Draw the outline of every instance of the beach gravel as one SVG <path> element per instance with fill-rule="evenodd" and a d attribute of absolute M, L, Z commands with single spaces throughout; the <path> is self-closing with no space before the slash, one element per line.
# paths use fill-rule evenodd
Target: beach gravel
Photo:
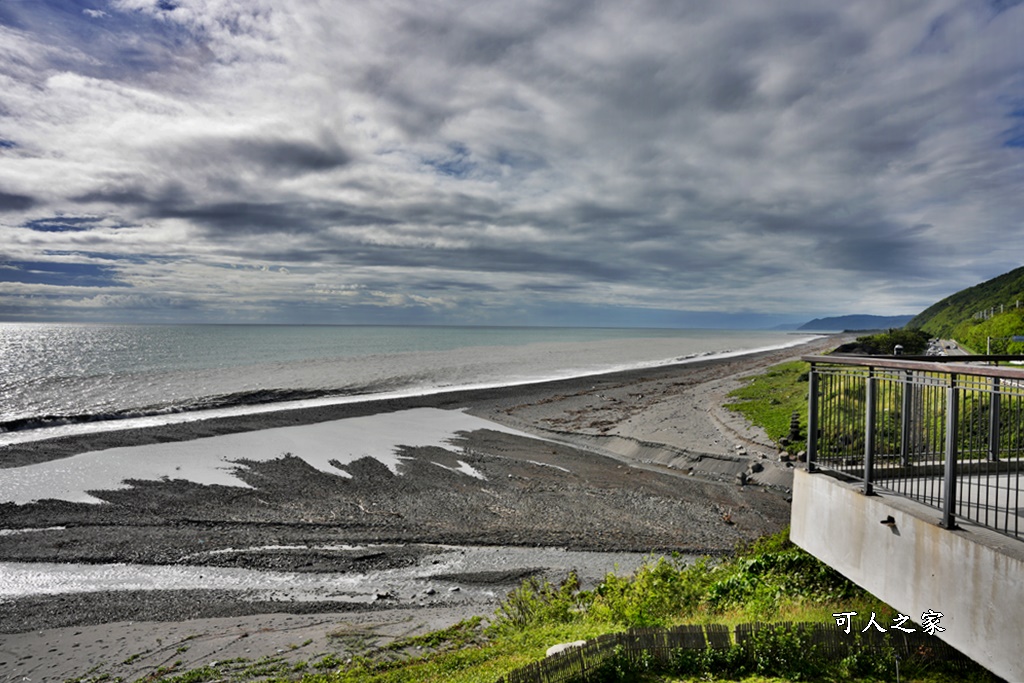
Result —
<path fill-rule="evenodd" d="M 244 619 L 242 631 L 256 631 L 261 614 L 269 626 L 289 615 L 319 634 L 309 639 L 336 653 L 345 649 L 321 633 L 351 627 L 376 642 L 415 633 L 475 614 L 490 615 L 502 595 L 528 575 L 560 578 L 541 558 L 540 549 L 633 553 L 724 554 L 740 543 L 780 529 L 789 521 L 787 464 L 767 437 L 721 406 L 742 378 L 774 363 L 835 346 L 836 340 L 826 339 L 789 349 L 555 382 L 224 419 L 0 448 L 0 467 L 13 467 L 105 448 L 188 440 L 200 437 L 322 421 L 420 407 L 460 410 L 524 432 L 482 429 L 459 433 L 447 447 L 402 447 L 398 474 L 371 457 L 346 464 L 347 478 L 326 473 L 293 456 L 258 462 L 238 458 L 237 474 L 249 488 L 203 485 L 180 480 L 134 481 L 129 488 L 94 492 L 103 505 L 50 500 L 0 507 L 4 529 L 50 531 L 0 534 L 0 561 L 172 566 L 391 577 L 404 570 L 420 578 L 382 588 L 369 598 L 344 602 L 331 597 L 292 599 L 285 592 L 273 599 L 231 590 L 118 590 L 38 596 L 0 601 L 0 670 L 35 680 L 64 680 L 101 664 L 110 675 L 133 674 L 155 659 L 141 656 L 122 666 L 85 634 L 134 639 L 133 647 L 155 651 L 158 633 L 181 632 L 184 623 L 208 636 L 217 619 Z M 478 547 L 509 548 L 511 560 L 448 573 L 429 572 L 449 552 Z M 256 658 L 252 640 L 222 653 Z M 292 658 L 312 656 L 309 647 L 288 649 Z M 422 577 L 429 574 L 439 587 L 425 591 Z M 740 473 L 750 473 L 750 485 L 736 485 Z M 198 650 L 182 666 L 208 655 Z"/>

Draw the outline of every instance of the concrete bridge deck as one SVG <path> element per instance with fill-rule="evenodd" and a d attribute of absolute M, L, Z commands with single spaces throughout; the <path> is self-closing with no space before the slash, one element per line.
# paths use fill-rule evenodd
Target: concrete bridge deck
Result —
<path fill-rule="evenodd" d="M 1024 651 L 1021 646 L 1024 629 L 1024 542 L 962 520 L 954 530 L 939 526 L 941 515 L 936 509 L 876 488 L 876 495 L 863 495 L 859 484 L 843 482 L 824 473 L 811 474 L 801 469 L 795 472 L 791 521 L 791 540 L 921 625 L 925 613 L 942 613 L 935 635 L 1009 682 L 1024 682 Z M 860 630 L 869 623 L 870 615 L 854 615 L 852 629 Z M 891 516 L 892 524 L 882 523 Z"/>

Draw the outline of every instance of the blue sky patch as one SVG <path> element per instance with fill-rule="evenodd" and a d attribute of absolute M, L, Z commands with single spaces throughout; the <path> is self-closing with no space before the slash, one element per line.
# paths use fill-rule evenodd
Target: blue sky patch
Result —
<path fill-rule="evenodd" d="M 38 219 L 26 222 L 21 226 L 38 232 L 81 232 L 88 231 L 101 221 L 101 219 L 92 217 L 60 217 L 54 218 Z"/>
<path fill-rule="evenodd" d="M 431 159 L 425 159 L 424 162 L 442 175 L 462 179 L 466 177 L 475 170 L 476 164 L 470 160 L 470 150 L 463 143 L 453 143 L 449 145 L 450 155 Z"/>
<path fill-rule="evenodd" d="M 182 48 L 195 43 L 195 37 L 175 22 L 169 22 L 142 11 L 119 11 L 109 3 L 86 0 L 33 0 L 29 2 L 6 3 L 0 0 L 0 24 L 40 36 L 46 42 L 68 46 L 72 48 L 49 56 L 49 67 L 106 79 L 123 80 L 165 69 L 182 55 Z M 168 12 L 178 8 L 175 3 L 163 0 L 158 8 Z"/>
<path fill-rule="evenodd" d="M 1009 115 L 1009 118 L 1014 119 L 1013 125 L 1003 133 L 1005 137 L 1004 147 L 1024 148 L 1024 108 L 1013 110 Z"/>
<path fill-rule="evenodd" d="M 989 4 L 997 14 L 1004 12 L 1021 4 L 1024 0 L 989 0 Z"/>
<path fill-rule="evenodd" d="M 62 286 L 103 287 L 126 287 L 130 285 L 117 281 L 115 272 L 109 267 L 88 263 L 68 263 L 29 261 L 0 261 L 0 282 L 8 282 Z"/>

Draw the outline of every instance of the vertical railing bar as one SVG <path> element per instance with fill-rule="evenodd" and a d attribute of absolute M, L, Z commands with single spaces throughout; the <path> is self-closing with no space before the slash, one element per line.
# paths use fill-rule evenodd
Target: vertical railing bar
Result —
<path fill-rule="evenodd" d="M 1017 419 L 1016 423 L 1017 427 L 1017 454 L 1016 481 L 1014 487 L 1014 510 L 1017 511 L 1021 509 L 1021 427 L 1022 423 L 1021 418 L 1021 409 L 1024 404 L 1024 395 L 1018 393 L 1017 398 Z M 1014 514 L 1014 536 L 1020 538 L 1020 514 Z"/>
<path fill-rule="evenodd" d="M 875 445 L 875 436 L 877 380 L 875 374 L 874 369 L 869 367 L 866 378 L 865 424 L 864 429 L 865 438 L 864 451 L 864 485 L 862 490 L 865 495 L 873 495 L 873 469 Z"/>
<path fill-rule="evenodd" d="M 920 387 L 915 388 L 913 415 L 912 421 L 914 432 L 914 451 L 912 455 L 911 470 L 916 469 L 920 471 L 922 456 L 925 447 L 923 440 L 926 435 L 925 428 L 925 405 L 927 397 L 926 387 L 923 383 Z M 919 496 L 922 489 L 920 480 L 916 477 L 911 488 Z"/>
<path fill-rule="evenodd" d="M 844 375 L 836 375 L 834 379 L 835 395 L 833 402 L 834 409 L 832 430 L 833 438 L 833 460 L 841 470 L 845 463 L 846 452 L 844 419 L 848 386 L 848 377 Z"/>
<path fill-rule="evenodd" d="M 1020 473 L 1021 469 L 1020 454 L 1018 450 L 1015 469 L 1014 516 L 1014 535 L 1019 538 L 1020 536 Z M 1017 405 L 1017 441 L 1018 449 L 1020 446 L 1020 419 L 1021 397 L 1018 396 Z M 1009 476 L 1008 478 L 1008 487 L 1009 485 Z"/>
<path fill-rule="evenodd" d="M 1001 474 L 1000 455 L 1002 395 L 1000 378 L 994 376 L 991 380 L 991 389 L 989 406 L 988 460 L 995 463 L 996 489 L 996 504 L 993 512 L 994 524 L 998 530 L 1000 524 L 999 503 L 1000 490 L 999 483 Z M 1004 532 L 1009 519 L 1003 516 L 1002 526 Z M 1007 476 L 1007 499 L 1009 495 L 1009 480 Z"/>
<path fill-rule="evenodd" d="M 998 528 L 997 523 L 996 511 L 998 507 L 999 489 L 998 461 L 994 468 L 990 465 L 987 452 L 992 439 L 991 430 L 991 411 L 993 391 L 991 386 L 982 386 L 979 378 L 979 399 L 983 399 L 984 394 L 988 394 L 989 419 L 987 424 L 988 430 L 983 432 L 984 440 L 979 439 L 979 455 L 977 472 L 978 476 L 984 476 L 985 485 L 984 514 L 984 526 Z M 982 423 L 981 408 L 984 402 L 979 400 L 979 423 Z M 993 488 L 992 477 L 993 471 L 995 475 L 995 483 Z M 980 457 L 981 452 L 985 452 L 985 458 Z M 994 522 L 989 523 L 990 517 Z M 996 500 L 993 504 L 993 495 Z"/>
<path fill-rule="evenodd" d="M 830 440 L 827 442 L 830 466 L 834 466 L 835 447 L 835 415 L 837 408 L 837 378 L 831 374 L 821 378 L 827 381 L 827 387 L 821 386 L 818 393 L 820 401 L 827 396 L 830 398 L 827 404 L 827 425 L 823 425 L 822 429 L 828 431 L 822 432 L 830 435 Z M 819 407 L 820 410 L 824 408 Z"/>
<path fill-rule="evenodd" d="M 921 475 L 919 479 L 919 488 L 922 497 L 928 504 L 932 504 L 931 489 L 927 475 L 934 432 L 932 428 L 932 405 L 933 389 L 925 383 L 923 388 L 921 420 L 922 418 L 922 439 L 921 448 L 922 452 L 919 459 L 919 471 Z"/>
<path fill-rule="evenodd" d="M 972 460 L 973 468 L 969 482 L 978 482 L 975 508 L 977 517 L 976 521 L 984 518 L 984 524 L 988 524 L 991 490 L 989 477 L 985 476 L 985 485 L 983 490 L 977 477 L 988 472 L 983 463 L 988 459 L 982 460 L 982 454 L 987 448 L 987 434 L 982 428 L 982 408 L 985 391 L 982 387 L 979 380 L 975 378 L 976 413 L 975 420 L 978 439 L 975 445 L 977 456 Z"/>
<path fill-rule="evenodd" d="M 939 412 L 939 409 L 942 404 L 940 400 L 939 390 L 935 389 L 933 392 L 933 399 L 934 413 L 932 419 L 934 432 L 933 441 L 931 446 L 933 462 L 938 462 L 938 454 L 942 452 L 944 446 L 940 446 L 939 440 L 945 438 L 945 423 L 940 424 L 940 416 L 944 420 L 945 416 L 945 412 Z M 933 498 L 934 505 L 941 505 L 941 478 L 938 481 L 938 490 L 934 484 L 932 488 Z"/>
<path fill-rule="evenodd" d="M 841 462 L 838 458 L 842 455 L 841 448 L 842 444 L 840 439 L 841 429 L 840 419 L 842 408 L 844 381 L 841 375 L 835 374 L 830 376 L 830 423 L 829 432 L 831 436 L 830 445 L 831 461 L 834 467 L 838 467 Z"/>
<path fill-rule="evenodd" d="M 905 421 L 906 427 L 905 434 L 901 434 L 901 460 L 903 488 L 910 491 L 913 481 L 910 477 L 910 465 L 912 448 L 913 426 L 913 397 L 915 392 L 912 381 L 913 377 L 912 372 L 908 371 L 903 375 L 904 385 L 904 392 L 905 416 L 901 417 L 901 421 Z"/>
<path fill-rule="evenodd" d="M 981 452 L 979 446 L 981 439 L 979 392 L 972 378 L 972 387 L 969 395 L 971 400 L 967 401 L 966 407 L 968 411 L 967 417 L 971 423 L 971 428 L 969 445 L 971 453 L 970 458 L 965 464 L 962 459 L 958 459 L 958 467 L 962 470 L 958 478 L 961 492 L 965 491 L 968 498 L 968 510 L 973 506 L 976 515 L 980 516 L 983 503 L 983 493 L 980 487 L 975 485 L 974 475 L 978 468 L 978 460 Z"/>
<path fill-rule="evenodd" d="M 810 369 L 809 377 L 808 406 L 807 463 L 808 473 L 814 473 L 817 456 L 818 428 L 819 416 L 818 414 L 819 404 L 818 392 L 819 386 L 819 378 L 817 366 L 812 363 Z"/>
<path fill-rule="evenodd" d="M 830 407 L 828 403 L 822 400 L 829 390 L 829 377 L 819 368 L 817 381 L 818 411 L 819 415 L 818 420 L 818 431 L 819 439 L 816 445 L 816 461 L 820 463 L 823 459 L 827 462 L 828 458 L 826 434 L 828 434 L 828 420 Z"/>
<path fill-rule="evenodd" d="M 963 383 L 958 408 L 958 415 L 959 425 L 958 430 L 957 485 L 957 492 L 956 496 L 958 516 L 967 519 L 973 519 L 972 506 L 974 502 L 971 487 L 970 469 L 973 461 L 974 432 L 975 422 L 972 408 L 974 392 L 972 381 L 968 378 L 960 381 Z M 958 476 L 962 474 L 967 476 Z"/>
<path fill-rule="evenodd" d="M 847 417 L 846 405 L 849 389 L 849 376 L 844 374 L 836 377 L 838 391 L 836 399 L 836 406 L 837 410 L 835 420 L 835 435 L 838 440 L 836 444 L 836 455 L 841 457 L 840 461 L 845 467 L 845 459 L 847 456 L 847 449 L 845 429 L 845 424 Z"/>
<path fill-rule="evenodd" d="M 925 386 L 915 387 L 912 392 L 911 413 L 910 423 L 912 431 L 911 440 L 912 452 L 908 457 L 908 474 L 911 478 L 910 489 L 913 495 L 919 495 L 921 490 L 920 481 L 912 476 L 913 469 L 920 460 L 919 452 L 923 449 L 920 440 L 924 426 L 924 401 L 926 397 Z M 908 376 L 913 380 L 913 373 Z"/>
<path fill-rule="evenodd" d="M 958 393 L 956 383 L 957 377 L 956 373 L 950 373 L 947 392 L 946 409 L 946 437 L 945 460 L 943 483 L 944 495 L 941 525 L 949 530 L 955 528 L 956 488 L 956 461 L 958 417 Z"/>
<path fill-rule="evenodd" d="M 1016 442 L 1019 446 L 1020 412 L 1020 395 L 1017 390 L 1006 397 L 1010 403 L 1010 407 L 1015 419 L 1009 423 L 1017 425 L 1017 434 L 1010 435 L 1007 446 L 1007 455 L 1005 459 L 1007 468 L 1007 486 L 1006 529 L 1009 532 L 1010 514 L 1010 507 L 1009 502 L 1011 495 L 1010 487 L 1011 483 L 1011 473 L 1010 468 L 1011 458 L 1009 445 Z M 1014 469 L 1012 474 L 1013 484 L 1013 490 L 1012 494 L 1014 501 L 1013 512 L 1013 535 L 1019 538 L 1019 525 L 1020 481 L 1020 460 L 1019 452 L 1014 462 Z"/>
<path fill-rule="evenodd" d="M 932 390 L 927 384 L 923 384 L 922 408 L 921 413 L 922 427 L 921 452 L 919 456 L 919 471 L 922 475 L 919 479 L 919 488 L 922 492 L 922 498 L 930 504 L 930 495 L 928 491 L 927 472 L 929 457 L 928 453 L 931 449 L 931 440 L 935 437 L 931 428 L 932 417 L 931 412 Z"/>
<path fill-rule="evenodd" d="M 838 429 L 837 425 L 838 413 L 840 409 L 841 391 L 841 380 L 837 375 L 833 374 L 829 376 L 829 390 L 827 394 L 830 398 L 829 403 L 829 421 L 828 432 L 830 435 L 829 447 L 830 463 L 834 468 L 836 464 Z"/>
<path fill-rule="evenodd" d="M 940 447 L 938 439 L 942 438 L 943 442 L 946 438 L 945 420 L 946 416 L 945 408 L 941 414 L 943 422 L 939 425 L 940 415 L 938 411 L 940 404 L 938 389 L 933 394 L 933 399 L 936 411 L 933 418 L 934 428 L 934 434 L 932 448 L 932 458 L 938 463 L 938 454 L 944 450 L 944 445 Z M 941 509 L 942 499 L 942 485 L 943 481 L 940 477 L 937 481 L 937 488 L 934 483 L 932 489 L 933 495 L 933 503 Z"/>
<path fill-rule="evenodd" d="M 1000 433 L 1000 417 L 1001 405 L 1000 378 L 994 376 L 991 381 L 992 383 L 992 392 L 990 398 L 989 431 L 989 444 L 988 459 L 991 461 L 999 461 Z"/>
<path fill-rule="evenodd" d="M 848 400 L 852 398 L 853 394 L 853 377 L 851 376 L 847 378 L 846 385 L 847 388 L 843 395 L 844 400 Z M 850 443 L 843 443 L 843 456 L 850 459 Z M 854 440 L 845 432 L 848 430 L 853 428 L 852 424 L 844 427 L 844 435 L 847 441 L 850 441 Z M 845 411 L 844 414 L 848 421 L 854 419 L 854 415 L 849 412 L 849 408 Z"/>

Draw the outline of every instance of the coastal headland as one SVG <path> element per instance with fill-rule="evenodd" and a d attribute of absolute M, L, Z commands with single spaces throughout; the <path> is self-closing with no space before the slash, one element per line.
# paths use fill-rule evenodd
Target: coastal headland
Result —
<path fill-rule="evenodd" d="M 0 601 L 0 672 L 11 680 L 65 680 L 93 669 L 131 680 L 161 665 L 162 657 L 197 666 L 212 658 L 278 655 L 306 661 L 315 656 L 344 656 L 360 647 L 443 627 L 471 615 L 490 615 L 506 592 L 530 575 L 558 582 L 573 568 L 591 585 L 608 571 L 629 572 L 647 553 L 721 554 L 789 523 L 788 485 L 793 467 L 765 436 L 723 405 L 742 379 L 780 361 L 833 348 L 843 339 L 825 338 L 790 348 L 551 382 L 266 413 L 0 447 L 0 473 L 114 451 L 124 456 L 157 446 L 175 457 L 199 448 L 228 450 L 219 456 L 232 465 L 229 483 L 204 483 L 167 474 L 89 492 L 92 502 L 52 499 L 0 504 L 0 562 L 12 578 Z M 323 451 L 343 447 L 356 418 L 375 416 L 374 429 L 406 434 L 433 411 L 458 412 L 467 425 L 439 444 L 409 446 L 399 439 L 393 462 L 372 456 L 326 459 Z M 38 588 L 19 593 L 17 573 L 36 576 L 23 581 Z M 303 453 L 312 450 L 332 465 L 316 466 Z M 337 423 L 337 444 L 324 428 Z"/>

